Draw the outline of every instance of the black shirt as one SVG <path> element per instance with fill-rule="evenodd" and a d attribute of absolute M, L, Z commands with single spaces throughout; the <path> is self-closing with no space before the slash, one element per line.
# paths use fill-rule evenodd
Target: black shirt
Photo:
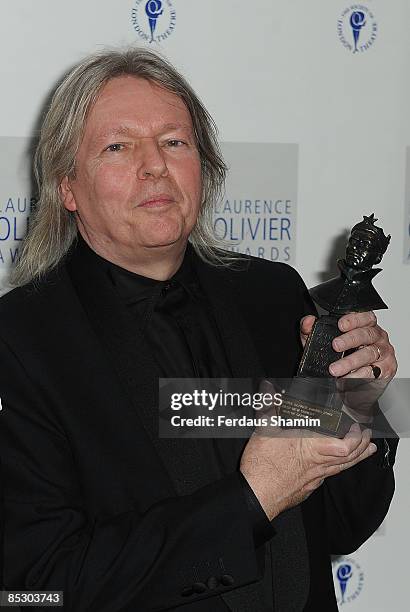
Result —
<path fill-rule="evenodd" d="M 108 273 L 120 296 L 133 316 L 141 321 L 144 335 L 151 349 L 158 366 L 161 377 L 181 377 L 196 378 L 233 377 L 218 330 L 210 310 L 210 306 L 200 286 L 191 263 L 190 250 L 188 248 L 182 264 L 172 279 L 161 281 L 139 275 L 112 264 L 108 268 Z"/>

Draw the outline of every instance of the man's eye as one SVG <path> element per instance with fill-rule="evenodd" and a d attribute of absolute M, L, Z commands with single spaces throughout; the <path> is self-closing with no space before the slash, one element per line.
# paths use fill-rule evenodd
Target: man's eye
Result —
<path fill-rule="evenodd" d="M 104 150 L 108 151 L 115 152 L 122 150 L 123 146 L 124 145 L 117 143 L 115 143 L 110 145 Z"/>
<path fill-rule="evenodd" d="M 167 141 L 167 145 L 171 147 L 178 147 L 183 145 L 186 144 L 184 141 L 176 139 L 172 139 Z"/>

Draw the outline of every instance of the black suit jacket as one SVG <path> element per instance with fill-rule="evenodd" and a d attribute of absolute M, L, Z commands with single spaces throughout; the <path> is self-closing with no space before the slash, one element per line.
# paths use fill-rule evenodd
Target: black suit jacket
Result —
<path fill-rule="evenodd" d="M 186 612 L 219 611 L 262 612 L 259 584 L 263 576 L 265 559 L 271 564 L 276 611 L 314 610 L 319 602 L 336 611 L 329 556 L 353 551 L 378 527 L 388 509 L 394 487 L 392 469 L 381 469 L 378 454 L 339 476 L 331 478 L 302 505 L 281 514 L 273 523 L 276 533 L 269 544 L 256 549 L 238 471 L 244 440 L 225 441 L 224 466 L 218 474 L 201 461 L 201 445 L 195 441 L 158 439 L 157 370 L 140 330 L 130 318 L 100 266 L 83 250 L 74 248 L 66 262 L 39 284 L 16 289 L 0 300 L 0 395 L 2 399 L 0 447 L 4 484 L 4 582 L 7 589 L 64 589 L 66 610 L 78 612 L 157 611 L 180 608 Z M 202 286 L 208 296 L 235 377 L 292 376 L 300 358 L 299 321 L 312 307 L 300 277 L 289 267 L 252 258 L 240 271 L 210 267 L 194 256 L 194 264 Z"/>

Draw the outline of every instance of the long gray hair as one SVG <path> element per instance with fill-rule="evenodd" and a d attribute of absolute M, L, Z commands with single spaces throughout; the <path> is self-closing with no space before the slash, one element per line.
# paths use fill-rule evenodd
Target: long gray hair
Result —
<path fill-rule="evenodd" d="M 40 277 L 57 265 L 65 255 L 77 236 L 77 227 L 74 215 L 63 206 L 59 188 L 63 177 L 74 175 L 76 154 L 81 141 L 87 115 L 106 81 L 121 75 L 131 75 L 152 81 L 179 96 L 185 103 L 191 115 L 197 145 L 201 162 L 202 182 L 202 205 L 196 225 L 190 236 L 190 241 L 200 257 L 209 263 L 220 264 L 226 259 L 220 249 L 223 244 L 214 236 L 212 220 L 212 208 L 222 192 L 227 169 L 219 149 L 215 123 L 189 84 L 170 63 L 159 55 L 143 48 L 133 48 L 124 50 L 105 50 L 84 59 L 69 72 L 56 90 L 44 119 L 34 160 L 34 171 L 39 190 L 38 206 L 22 249 L 18 263 L 11 276 L 12 285 L 22 285 Z"/>

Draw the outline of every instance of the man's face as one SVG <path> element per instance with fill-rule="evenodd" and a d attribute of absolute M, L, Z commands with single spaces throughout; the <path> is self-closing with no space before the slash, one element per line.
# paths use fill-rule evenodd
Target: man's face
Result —
<path fill-rule="evenodd" d="M 183 101 L 176 95 L 149 81 L 131 76 L 122 76 L 111 80 L 104 86 L 87 118 L 82 140 L 76 157 L 75 177 L 65 177 L 60 185 L 65 208 L 78 213 L 77 220 L 80 232 L 89 244 L 101 255 L 124 266 L 135 263 L 141 255 L 145 258 L 156 252 L 174 248 L 181 251 L 196 222 L 201 202 L 201 168 L 190 115 Z"/>
<path fill-rule="evenodd" d="M 381 262 L 381 255 L 377 252 L 374 241 L 367 231 L 355 230 L 350 236 L 346 250 L 346 262 L 352 266 L 361 269 L 371 268 L 375 264 Z"/>

